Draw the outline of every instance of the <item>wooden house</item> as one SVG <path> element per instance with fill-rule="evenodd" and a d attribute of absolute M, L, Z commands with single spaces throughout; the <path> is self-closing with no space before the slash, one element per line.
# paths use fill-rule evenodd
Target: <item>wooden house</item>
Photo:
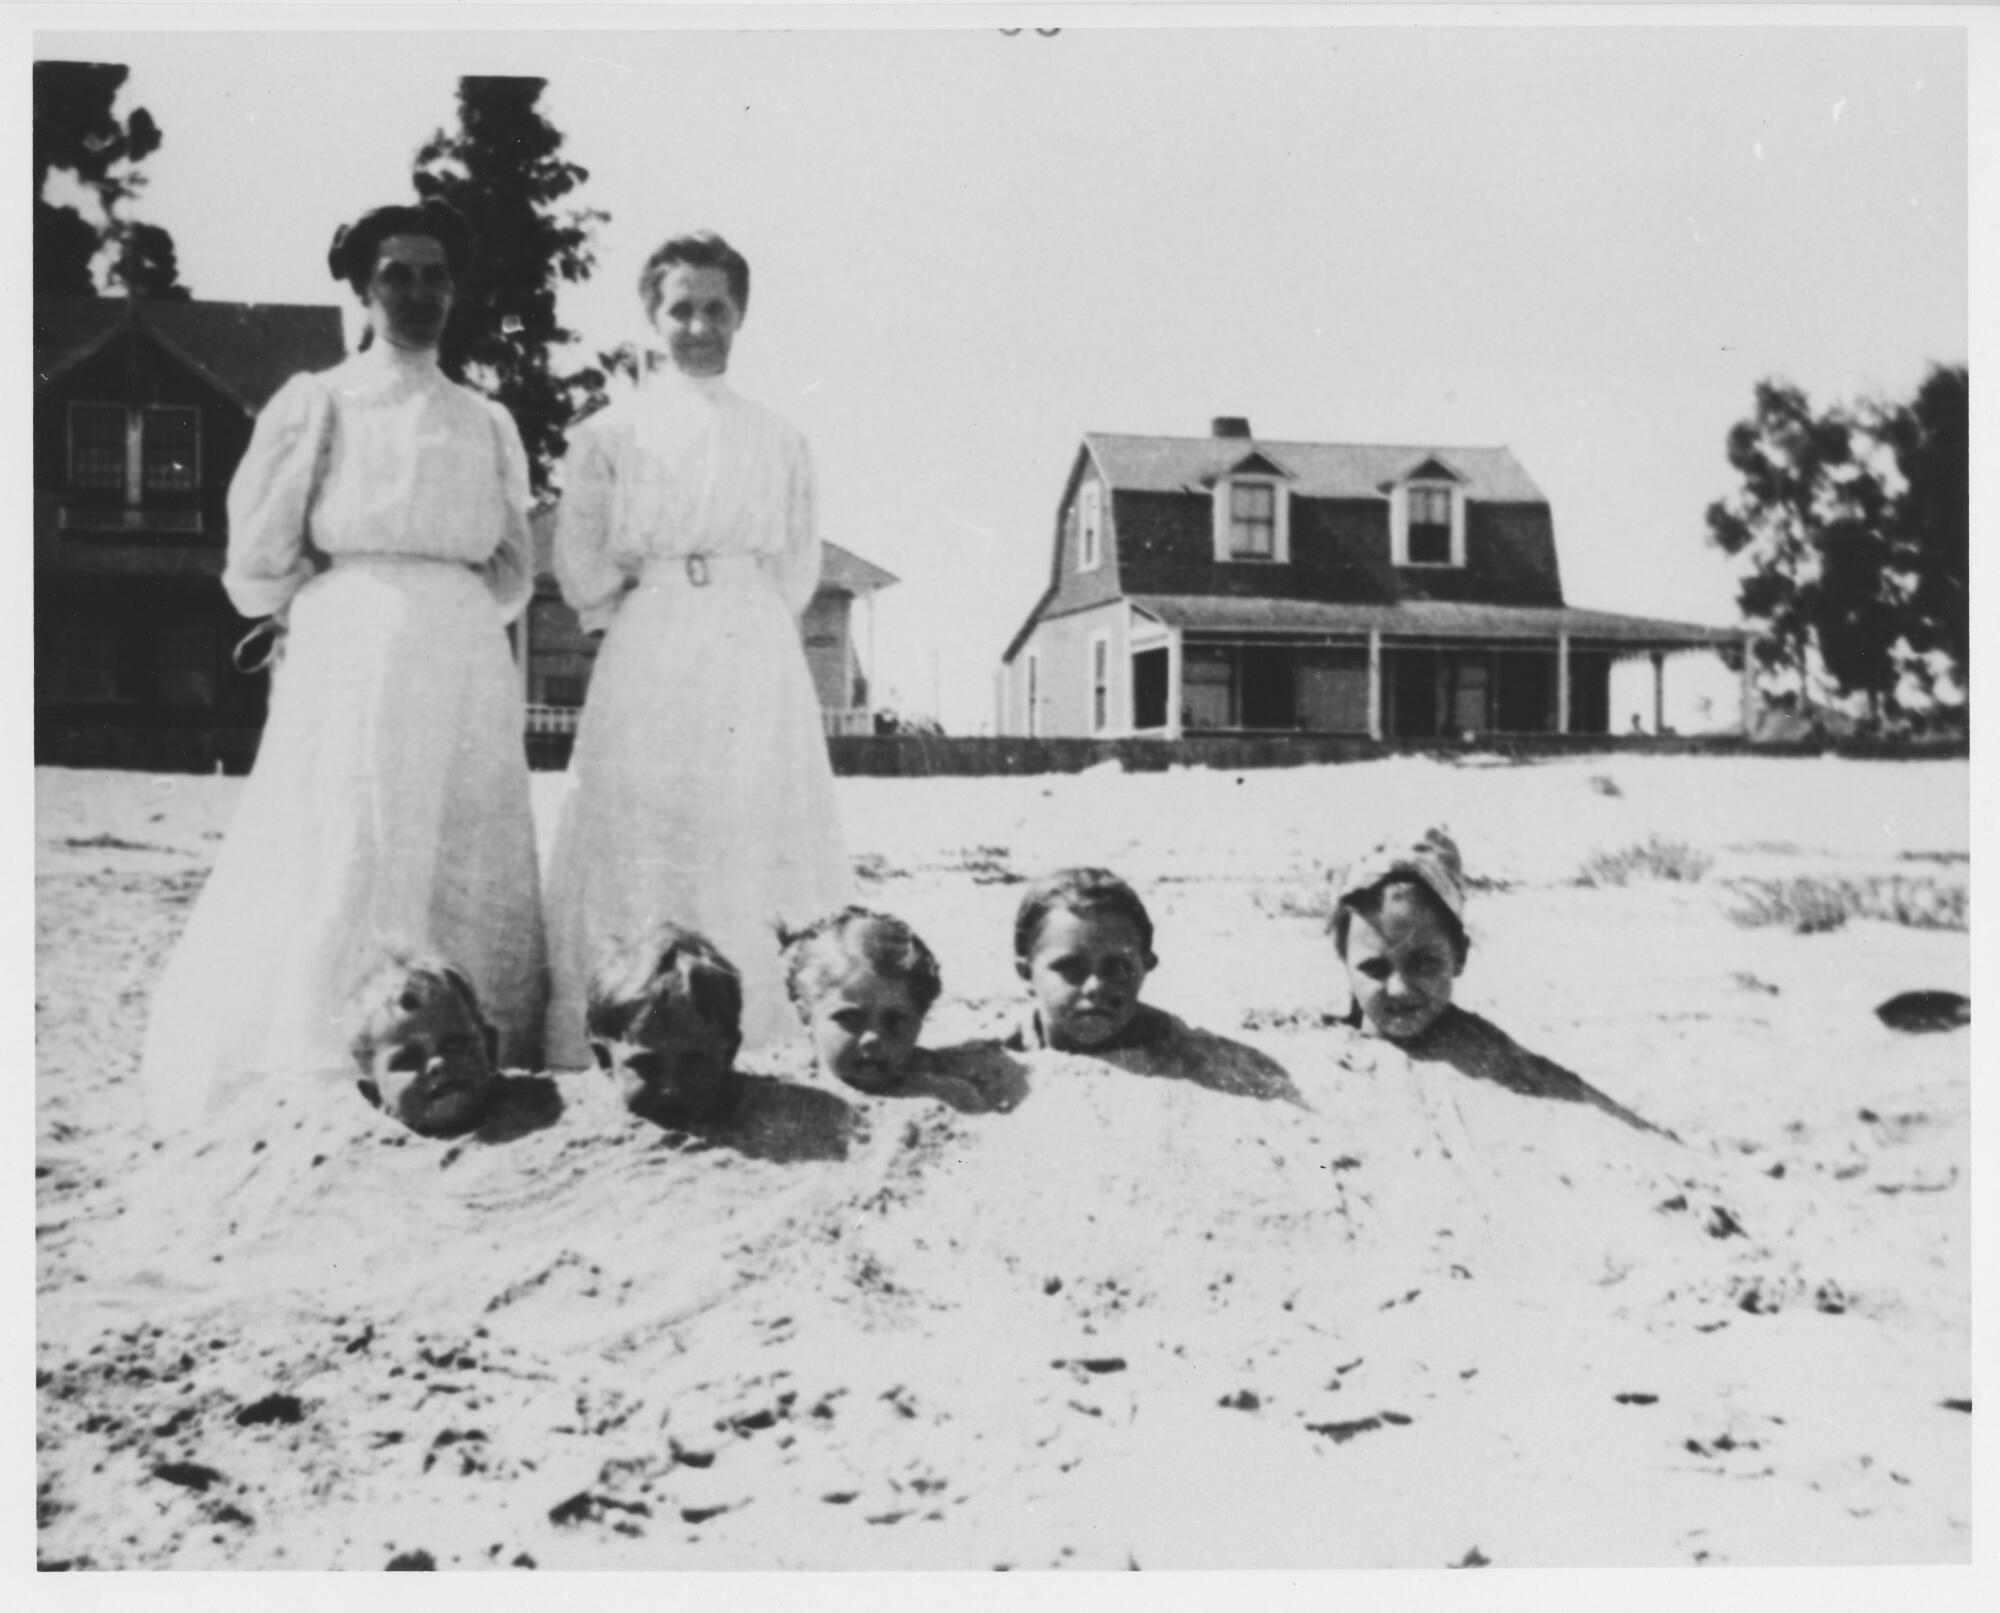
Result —
<path fill-rule="evenodd" d="M 838 545 L 824 541 L 821 574 L 817 589 L 799 623 L 803 645 L 829 736 L 873 732 L 870 659 L 873 650 L 872 603 L 874 594 L 898 581 L 894 575 Z M 517 649 L 522 665 L 531 734 L 573 733 L 584 701 L 599 639 L 583 631 L 573 611 L 564 603 L 552 568 L 555 505 L 538 508 L 532 519 L 537 578 L 535 593 L 517 631 Z M 870 618 L 865 656 L 855 630 L 854 612 L 857 601 Z"/>
<path fill-rule="evenodd" d="M 1221 417 L 1206 438 L 1086 434 L 1059 500 L 1048 586 L 1003 654 L 998 729 L 1006 735 L 1175 737 L 1208 733 L 1347 733 L 1400 742 L 1499 734 L 1605 733 L 1609 726 L 1609 673 L 1615 658 L 1651 657 L 1657 709 L 1663 659 L 1677 650 L 1740 648 L 1743 633 L 1570 607 L 1563 598 L 1550 504 L 1509 450 L 1260 441 L 1243 418 Z"/>
<path fill-rule="evenodd" d="M 97 299 L 44 299 L 35 304 L 33 487 L 36 732 L 70 741 L 50 753 L 67 760 L 163 761 L 161 746 L 119 742 L 161 730 L 257 730 L 264 714 L 267 679 L 234 671 L 230 651 L 249 625 L 233 611 L 219 584 L 227 545 L 225 495 L 260 408 L 293 372 L 328 368 L 344 358 L 343 322 L 336 307 Z"/>

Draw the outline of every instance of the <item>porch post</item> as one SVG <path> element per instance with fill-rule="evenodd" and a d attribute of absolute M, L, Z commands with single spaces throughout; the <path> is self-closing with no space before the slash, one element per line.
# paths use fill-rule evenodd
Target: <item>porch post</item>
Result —
<path fill-rule="evenodd" d="M 1370 739 L 1379 743 L 1384 737 L 1382 702 L 1382 657 L 1381 634 L 1379 629 L 1370 629 L 1368 635 L 1368 730 Z"/>
<path fill-rule="evenodd" d="M 1747 741 L 1754 736 L 1755 692 L 1755 669 L 1754 636 L 1747 633 L 1742 638 L 1742 669 L 1741 673 L 1740 718 L 1742 737 Z"/>
<path fill-rule="evenodd" d="M 1653 674 L 1653 730 L 1656 737 L 1664 732 L 1664 652 L 1655 648 L 1650 655 Z"/>
<path fill-rule="evenodd" d="M 1167 689 L 1166 736 L 1171 741 L 1179 741 L 1183 736 L 1183 681 L 1184 661 L 1182 629 L 1174 628 L 1169 630 L 1167 641 L 1168 666 L 1167 671 Z"/>
<path fill-rule="evenodd" d="M 1568 632 L 1559 632 L 1557 638 L 1557 710 L 1556 733 L 1567 734 L 1570 730 L 1571 692 L 1570 681 L 1569 636 Z"/>

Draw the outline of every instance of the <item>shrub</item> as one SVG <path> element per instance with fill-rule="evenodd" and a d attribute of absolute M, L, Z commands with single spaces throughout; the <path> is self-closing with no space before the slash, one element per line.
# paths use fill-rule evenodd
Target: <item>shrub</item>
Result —
<path fill-rule="evenodd" d="M 1698 882 L 1713 865 L 1713 857 L 1687 843 L 1655 834 L 1643 841 L 1617 850 L 1592 852 L 1579 871 L 1577 881 L 1584 886 L 1625 885 L 1642 878 L 1686 882 Z"/>
<path fill-rule="evenodd" d="M 1918 929 L 1969 931 L 1970 892 L 1963 884 L 1899 876 L 1853 878 L 1799 877 L 1775 881 L 1744 881 L 1735 886 L 1739 901 L 1729 917 L 1747 927 L 1781 925 L 1800 933 L 1821 933 L 1838 929 L 1851 919 L 1871 919 Z"/>

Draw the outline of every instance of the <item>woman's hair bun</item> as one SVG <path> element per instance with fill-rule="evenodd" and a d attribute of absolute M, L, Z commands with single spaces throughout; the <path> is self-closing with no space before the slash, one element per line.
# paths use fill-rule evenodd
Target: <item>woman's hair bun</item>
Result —
<path fill-rule="evenodd" d="M 371 210 L 353 223 L 338 227 L 329 246 L 327 261 L 332 278 L 345 281 L 360 295 L 364 296 L 381 242 L 398 234 L 427 236 L 439 242 L 454 280 L 463 278 L 471 248 L 471 231 L 462 213 L 439 198 L 428 198 L 419 203 L 394 205 Z"/>

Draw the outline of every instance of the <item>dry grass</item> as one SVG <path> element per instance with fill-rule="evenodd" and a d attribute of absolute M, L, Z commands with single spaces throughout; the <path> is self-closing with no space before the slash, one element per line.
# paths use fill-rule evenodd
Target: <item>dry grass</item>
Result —
<path fill-rule="evenodd" d="M 1747 927 L 1780 925 L 1801 933 L 1820 933 L 1840 928 L 1851 919 L 1870 919 L 1917 929 L 1969 931 L 1970 892 L 1966 885 L 1932 879 L 1897 876 L 1854 878 L 1801 876 L 1787 879 L 1743 881 L 1734 886 L 1739 901 L 1729 917 Z"/>
<path fill-rule="evenodd" d="M 1587 887 L 1624 886 L 1641 879 L 1689 882 L 1700 881 L 1713 865 L 1714 858 L 1684 841 L 1655 834 L 1645 840 L 1619 849 L 1594 851 L 1578 870 L 1577 883 Z"/>

